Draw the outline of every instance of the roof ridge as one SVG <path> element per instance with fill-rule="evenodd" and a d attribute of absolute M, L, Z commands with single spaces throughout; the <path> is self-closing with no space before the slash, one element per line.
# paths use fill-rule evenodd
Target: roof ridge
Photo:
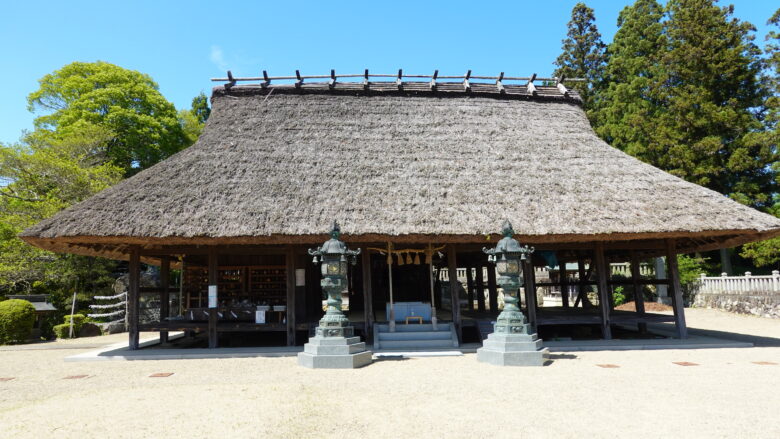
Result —
<path fill-rule="evenodd" d="M 365 92 L 396 93 L 407 94 L 412 91 L 416 96 L 425 92 L 433 94 L 440 93 L 475 94 L 485 96 L 509 96 L 514 97 L 565 100 L 582 103 L 578 92 L 563 85 L 565 81 L 574 82 L 583 81 L 583 79 L 575 78 L 568 79 L 564 77 L 538 78 L 536 73 L 528 77 L 517 77 L 505 76 L 503 71 L 497 76 L 473 76 L 470 69 L 463 76 L 439 76 L 437 69 L 432 75 L 405 75 L 401 68 L 396 75 L 384 74 L 370 74 L 367 68 L 363 74 L 336 74 L 332 68 L 329 75 L 301 75 L 299 70 L 295 70 L 295 76 L 269 76 L 264 69 L 262 77 L 234 77 L 231 71 L 227 70 L 227 77 L 210 79 L 215 82 L 225 82 L 222 87 L 214 87 L 213 94 L 221 94 L 218 90 L 230 91 L 238 88 L 242 90 L 265 90 L 270 89 L 284 91 L 294 90 L 298 91 L 317 92 L 330 91 Z M 291 83 L 272 84 L 272 81 L 295 81 Z M 257 82 L 254 84 L 237 85 L 239 82 Z M 504 81 L 520 81 L 520 84 L 508 84 Z M 389 80 L 372 81 L 371 78 L 385 78 Z M 457 79 L 461 81 L 440 81 L 440 79 Z M 338 81 L 339 78 L 353 78 L 349 81 Z M 305 82 L 310 79 L 326 81 Z M 543 81 L 540 85 L 533 84 L 536 81 Z M 496 82 L 479 82 L 487 80 Z M 362 81 L 353 80 L 362 78 Z"/>

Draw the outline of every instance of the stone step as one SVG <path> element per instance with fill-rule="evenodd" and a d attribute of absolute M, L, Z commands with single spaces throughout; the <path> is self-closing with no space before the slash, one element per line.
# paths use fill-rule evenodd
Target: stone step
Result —
<path fill-rule="evenodd" d="M 379 332 L 379 342 L 387 340 L 452 340 L 452 335 L 451 331 L 438 331 L 410 332 Z"/>
<path fill-rule="evenodd" d="M 378 349 L 419 349 L 436 348 L 453 347 L 453 340 L 449 340 L 380 340 Z"/>

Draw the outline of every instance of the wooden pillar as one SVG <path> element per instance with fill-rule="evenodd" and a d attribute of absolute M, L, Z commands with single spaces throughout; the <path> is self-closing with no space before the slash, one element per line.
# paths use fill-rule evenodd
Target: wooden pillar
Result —
<path fill-rule="evenodd" d="M 536 331 L 537 320 L 536 311 L 537 304 L 536 299 L 536 293 L 535 274 L 533 265 L 529 259 L 524 264 L 523 270 L 524 270 L 525 298 L 528 321 Z"/>
<path fill-rule="evenodd" d="M 458 287 L 459 283 L 457 279 L 457 270 L 456 251 L 454 243 L 447 246 L 447 251 L 448 273 L 450 285 L 451 299 L 452 319 L 459 342 L 462 342 L 461 320 Z"/>
<path fill-rule="evenodd" d="M 296 346 L 296 320 L 295 312 L 296 308 L 295 293 L 295 248 L 289 244 L 285 250 L 286 272 L 286 320 L 287 346 Z"/>
<path fill-rule="evenodd" d="M 488 280 L 489 300 L 489 306 L 492 314 L 497 315 L 498 313 L 498 297 L 496 277 L 496 270 L 495 265 L 489 264 L 487 267 Z"/>
<path fill-rule="evenodd" d="M 631 250 L 630 254 L 631 260 L 631 272 L 634 291 L 634 300 L 636 308 L 636 312 L 639 317 L 644 317 L 645 313 L 644 299 L 642 289 L 640 282 L 640 262 L 638 256 L 634 250 Z M 640 322 L 638 325 L 638 330 L 643 334 L 647 333 L 647 326 L 646 322 Z"/>
<path fill-rule="evenodd" d="M 587 287 L 586 282 L 588 281 L 585 266 L 584 258 L 578 250 L 578 275 L 579 279 L 578 292 L 578 296 L 574 304 L 575 308 L 581 300 L 582 308 L 585 308 L 585 304 L 588 303 L 587 298 L 587 294 L 586 289 Z"/>
<path fill-rule="evenodd" d="M 170 256 L 161 256 L 160 277 L 161 290 L 160 297 L 160 323 L 168 323 L 167 317 L 170 317 L 170 293 L 169 289 L 170 283 Z M 159 339 L 161 344 L 168 342 L 168 331 L 160 331 Z"/>
<path fill-rule="evenodd" d="M 472 271 L 472 267 L 466 267 L 467 285 L 467 290 L 468 310 L 471 311 L 473 310 L 474 294 L 475 290 L 474 279 L 474 275 Z"/>
<path fill-rule="evenodd" d="M 562 303 L 563 308 L 569 308 L 569 285 L 566 268 L 566 261 L 559 261 L 559 266 L 560 284 Z"/>
<path fill-rule="evenodd" d="M 610 325 L 609 296 L 607 280 L 608 276 L 607 271 L 608 269 L 604 253 L 604 246 L 602 242 L 597 242 L 594 251 L 594 258 L 596 267 L 599 297 L 599 306 L 601 313 L 601 325 L 603 338 L 608 340 L 612 338 Z"/>
<path fill-rule="evenodd" d="M 129 339 L 129 350 L 135 350 L 139 349 L 139 308 L 140 268 L 140 248 L 137 246 L 132 246 L 130 250 L 128 287 L 127 298 L 128 303 L 127 310 L 128 331 Z"/>
<path fill-rule="evenodd" d="M 684 313 L 684 305 L 682 295 L 677 258 L 676 243 L 675 239 L 666 239 L 666 255 L 668 270 L 667 276 L 669 281 L 670 294 L 675 318 L 675 322 L 679 338 L 683 339 L 688 337 L 686 323 Z"/>
<path fill-rule="evenodd" d="M 363 249 L 361 256 L 362 279 L 363 285 L 364 312 L 365 330 L 365 341 L 373 340 L 373 331 L 374 321 L 372 285 L 371 270 L 371 258 L 368 249 Z"/>
<path fill-rule="evenodd" d="M 208 250 L 208 296 L 207 300 L 209 321 L 208 322 L 208 332 L 209 348 L 214 348 L 218 347 L 218 334 L 217 330 L 219 309 L 218 306 L 218 284 L 217 280 L 218 276 L 218 255 L 216 247 L 211 246 Z"/>
<path fill-rule="evenodd" d="M 484 277 L 483 271 L 484 267 L 483 265 L 477 265 L 476 282 L 476 290 L 478 306 L 478 310 L 481 314 L 485 312 Z"/>

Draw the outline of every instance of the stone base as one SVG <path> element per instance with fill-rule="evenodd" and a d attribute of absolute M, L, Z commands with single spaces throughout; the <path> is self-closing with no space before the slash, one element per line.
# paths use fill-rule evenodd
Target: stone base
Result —
<path fill-rule="evenodd" d="M 491 333 L 483 343 L 483 347 L 477 350 L 477 357 L 478 361 L 501 366 L 543 366 L 548 360 L 548 348 L 542 348 L 542 340 L 537 338 L 536 334 L 503 334 Z"/>
<path fill-rule="evenodd" d="M 365 350 L 365 343 L 361 342 L 359 337 L 327 337 L 315 336 L 308 341 L 304 346 L 304 352 L 298 353 L 298 364 L 305 367 L 317 369 L 322 369 L 326 368 L 333 369 L 358 368 L 372 363 L 372 352 Z"/>

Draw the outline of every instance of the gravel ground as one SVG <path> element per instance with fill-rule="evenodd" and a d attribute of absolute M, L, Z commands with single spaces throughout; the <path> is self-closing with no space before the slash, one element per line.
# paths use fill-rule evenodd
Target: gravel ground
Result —
<path fill-rule="evenodd" d="M 553 354 L 553 364 L 542 368 L 500 368 L 476 362 L 475 355 L 376 362 L 364 369 L 343 371 L 298 368 L 294 357 L 274 358 L 65 363 L 62 359 L 80 351 L 65 349 L 0 351 L 0 378 L 15 378 L 0 382 L 0 438 L 53 437 L 171 438 L 258 437 L 285 438 L 322 437 L 509 437 L 780 437 L 780 321 L 734 315 L 712 310 L 691 309 L 686 311 L 690 327 L 739 333 L 759 341 L 762 347 L 739 349 L 578 352 Z M 126 340 L 121 335 L 81 341 L 81 343 L 109 343 Z M 150 373 L 174 373 L 168 378 L 150 378 Z M 672 362 L 692 362 L 698 366 L 680 366 Z M 63 379 L 72 375 L 88 375 L 80 379 Z M 603 368 L 597 365 L 612 364 L 620 367 Z"/>

